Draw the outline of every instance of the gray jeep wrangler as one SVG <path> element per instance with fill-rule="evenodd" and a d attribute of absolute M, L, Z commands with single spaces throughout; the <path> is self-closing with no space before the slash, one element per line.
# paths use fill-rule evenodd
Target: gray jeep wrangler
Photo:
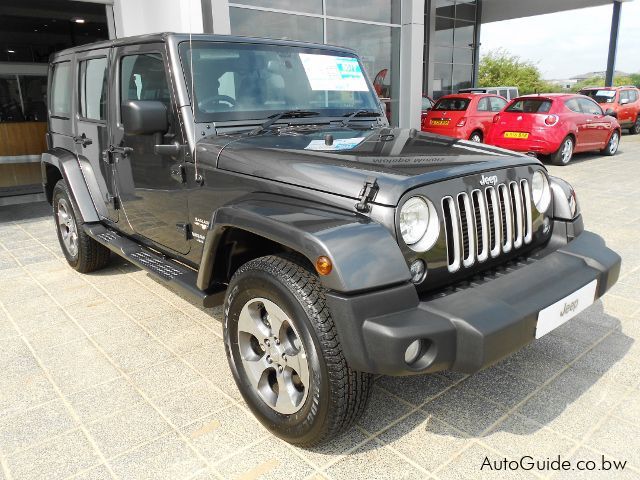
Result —
<path fill-rule="evenodd" d="M 224 336 L 230 368 L 244 399 L 262 423 L 276 435 L 296 445 L 310 446 L 329 439 L 356 421 L 366 407 L 373 374 L 397 375 L 424 374 L 448 369 L 469 374 L 491 365 L 570 319 L 602 295 L 617 281 L 621 259 L 595 234 L 585 231 L 574 191 L 566 182 L 550 176 L 538 159 L 499 149 L 406 129 L 390 128 L 378 99 L 357 55 L 349 49 L 307 43 L 205 35 L 157 34 L 81 46 L 55 54 L 50 60 L 48 150 L 42 157 L 43 184 L 55 218 L 62 249 L 71 267 L 85 273 L 104 267 L 113 251 L 207 307 L 224 303 Z"/>

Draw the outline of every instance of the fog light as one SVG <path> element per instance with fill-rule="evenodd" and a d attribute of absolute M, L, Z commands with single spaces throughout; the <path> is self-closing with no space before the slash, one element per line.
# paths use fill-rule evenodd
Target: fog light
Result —
<path fill-rule="evenodd" d="M 413 261 L 410 267 L 411 279 L 413 283 L 417 284 L 423 281 L 426 273 L 426 266 L 423 260 L 419 259 Z"/>
<path fill-rule="evenodd" d="M 405 352 L 405 361 L 408 366 L 416 362 L 419 358 L 422 352 L 422 340 L 415 340 L 408 346 Z"/>

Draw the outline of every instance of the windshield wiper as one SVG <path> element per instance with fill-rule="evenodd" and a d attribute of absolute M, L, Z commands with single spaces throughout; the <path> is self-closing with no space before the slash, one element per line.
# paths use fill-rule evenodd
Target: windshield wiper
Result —
<path fill-rule="evenodd" d="M 282 118 L 302 118 L 312 116 L 317 116 L 320 114 L 318 112 L 305 110 L 295 109 L 297 110 L 291 110 L 283 111 L 273 115 L 269 116 L 267 120 L 259 126 L 252 130 L 248 135 L 257 135 L 264 132 L 276 122 Z"/>
<path fill-rule="evenodd" d="M 379 111 L 373 110 L 366 110 L 362 109 L 346 114 L 345 117 L 346 117 L 342 122 L 342 126 L 347 126 L 350 122 L 350 121 L 356 117 L 363 116 L 372 116 L 379 117 L 382 115 Z"/>

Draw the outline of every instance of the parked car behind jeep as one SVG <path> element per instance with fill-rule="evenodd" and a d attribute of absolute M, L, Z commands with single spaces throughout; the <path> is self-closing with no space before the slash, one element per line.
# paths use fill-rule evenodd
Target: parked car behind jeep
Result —
<path fill-rule="evenodd" d="M 640 89 L 634 86 L 626 86 L 624 87 L 595 87 L 582 89 L 579 93 L 587 96 L 599 103 L 607 115 L 615 116 L 620 124 L 621 128 L 627 128 L 631 134 L 640 134 Z"/>
<path fill-rule="evenodd" d="M 585 230 L 573 187 L 548 173 L 536 158 L 436 135 L 389 127 L 381 105 L 357 55 L 350 49 L 305 43 L 213 35 L 160 34 L 114 40 L 70 49 L 54 55 L 50 62 L 48 151 L 41 157 L 44 188 L 52 208 L 61 247 L 70 266 L 84 274 L 107 266 L 111 252 L 123 257 L 207 308 L 224 302 L 223 334 L 229 365 L 242 396 L 257 418 L 274 434 L 296 445 L 309 446 L 331 439 L 354 423 L 366 408 L 374 374 L 398 375 L 423 374 L 449 369 L 470 374 L 491 365 L 569 320 L 606 292 L 618 278 L 621 259 L 596 235 Z"/>

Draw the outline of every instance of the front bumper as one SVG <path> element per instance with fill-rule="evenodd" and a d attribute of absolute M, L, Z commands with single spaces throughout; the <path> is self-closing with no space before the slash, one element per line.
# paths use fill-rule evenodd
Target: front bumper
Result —
<path fill-rule="evenodd" d="M 475 286 L 438 298 L 422 301 L 411 283 L 355 296 L 346 296 L 331 292 L 327 293 L 327 301 L 336 325 L 346 359 L 354 370 L 391 375 L 402 375 L 433 372 L 447 369 L 467 373 L 473 373 L 498 361 L 534 340 L 539 312 L 582 287 L 597 279 L 596 299 L 600 297 L 618 280 L 621 258 L 606 246 L 602 238 L 590 232 L 583 232 L 573 240 L 559 247 L 550 243 L 551 252 L 540 252 L 532 263 Z M 409 366 L 405 361 L 405 352 L 408 346 L 417 339 L 422 341 L 423 353 L 419 360 Z"/>

